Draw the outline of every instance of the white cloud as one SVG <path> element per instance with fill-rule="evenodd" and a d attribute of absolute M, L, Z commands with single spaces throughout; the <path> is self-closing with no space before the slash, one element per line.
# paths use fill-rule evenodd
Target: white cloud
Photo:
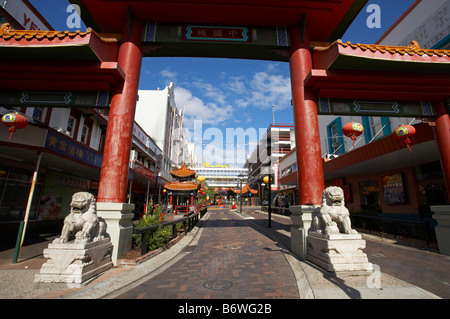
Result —
<path fill-rule="evenodd" d="M 278 109 L 284 109 L 290 106 L 291 96 L 291 89 L 290 78 L 279 75 L 275 65 L 269 65 L 264 72 L 260 72 L 254 73 L 252 77 L 240 76 L 231 76 L 228 78 L 228 82 L 224 82 L 223 88 L 227 94 L 228 99 L 233 98 L 233 102 L 227 102 L 233 105 L 240 108 L 255 107 L 261 109 L 269 109 L 272 105 L 276 105 Z"/>
<path fill-rule="evenodd" d="M 180 109 L 184 109 L 185 113 L 185 127 L 192 128 L 194 120 L 202 120 L 203 124 L 219 124 L 231 118 L 233 113 L 233 109 L 231 105 L 220 106 L 215 103 L 206 103 L 201 99 L 193 95 L 191 91 L 181 87 L 175 87 L 175 96 L 176 104 Z"/>
<path fill-rule="evenodd" d="M 245 94 L 247 91 L 245 78 L 242 76 L 232 76 L 231 78 L 230 76 L 230 81 L 224 86 L 234 93 L 239 94 Z"/>
<path fill-rule="evenodd" d="M 204 96 L 210 98 L 216 103 L 222 105 L 226 104 L 226 94 L 221 90 L 208 83 L 204 83 L 203 81 L 198 81 L 193 83 L 194 86 L 201 90 Z"/>
<path fill-rule="evenodd" d="M 249 84 L 251 90 L 251 94 L 242 100 L 248 105 L 260 108 L 269 108 L 273 105 L 277 106 L 281 109 L 286 108 L 290 105 L 291 95 L 291 91 L 290 78 L 279 75 L 274 75 L 264 72 L 258 72 L 253 77 Z"/>
<path fill-rule="evenodd" d="M 161 77 L 165 78 L 173 82 L 175 82 L 177 77 L 177 73 L 175 72 L 170 71 L 169 69 L 165 69 L 160 72 Z"/>

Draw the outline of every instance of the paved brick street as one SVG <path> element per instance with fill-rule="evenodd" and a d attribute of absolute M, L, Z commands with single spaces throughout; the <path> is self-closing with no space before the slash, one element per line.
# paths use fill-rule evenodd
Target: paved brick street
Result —
<path fill-rule="evenodd" d="M 185 257 L 159 275 L 118 297 L 119 298 L 200 298 L 204 299 L 213 298 L 239 299 L 252 298 L 299 298 L 295 277 L 280 249 L 275 243 L 257 230 L 250 221 L 244 220 L 233 213 L 226 211 L 211 211 L 211 215 L 205 225 L 198 244 L 185 247 L 184 251 L 189 252 Z"/>
<path fill-rule="evenodd" d="M 34 274 L 38 272 L 43 262 L 42 250 L 47 246 L 47 241 L 24 247 L 19 264 L 11 265 L 12 250 L 0 251 L 0 295 L 4 298 L 65 298 L 72 299 L 83 298 L 94 299 L 101 298 L 140 299 L 223 299 L 236 300 L 249 298 L 254 299 L 296 299 L 300 298 L 331 299 L 351 298 L 356 299 L 427 299 L 437 297 L 427 292 L 450 299 L 450 257 L 415 247 L 408 247 L 402 242 L 364 234 L 367 246 L 365 250 L 370 261 L 380 267 L 382 289 L 368 289 L 365 278 L 346 278 L 342 280 L 308 262 L 299 261 L 289 253 L 290 245 L 290 217 L 272 214 L 272 228 L 267 228 L 267 215 L 254 208 L 244 208 L 243 214 L 230 212 L 226 209 L 210 208 L 191 237 L 182 239 L 183 245 L 173 247 L 165 253 L 133 268 L 114 268 L 104 274 L 94 282 L 81 289 L 71 289 L 66 286 L 56 285 L 36 286 L 33 282 Z"/>
<path fill-rule="evenodd" d="M 405 239 L 403 242 L 395 240 L 387 239 L 382 240 L 380 237 L 362 233 L 366 243 L 366 247 L 364 251 L 368 256 L 370 262 L 379 266 L 382 272 L 396 278 L 419 287 L 435 294 L 442 298 L 450 299 L 450 257 L 436 252 L 423 249 L 426 243 L 415 243 L 409 239 Z M 274 214 L 272 224 L 279 230 L 277 236 L 284 246 L 290 248 L 290 236 L 289 231 L 291 223 L 290 219 L 285 217 L 281 217 Z M 248 213 L 255 218 L 254 222 L 263 227 L 267 227 L 267 214 L 255 213 Z"/>

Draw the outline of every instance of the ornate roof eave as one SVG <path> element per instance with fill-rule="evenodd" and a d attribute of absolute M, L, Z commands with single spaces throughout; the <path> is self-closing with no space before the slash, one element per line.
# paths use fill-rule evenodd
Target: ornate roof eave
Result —
<path fill-rule="evenodd" d="M 310 73 L 305 79 L 304 84 L 314 94 L 319 97 L 334 98 L 342 98 L 384 100 L 427 101 L 448 99 L 448 86 L 450 82 L 448 75 L 450 71 L 450 50 L 435 50 L 423 49 L 414 41 L 408 46 L 393 46 L 352 44 L 338 40 L 330 44 L 317 44 L 312 46 L 313 68 Z"/>
<path fill-rule="evenodd" d="M 198 190 L 201 186 L 201 184 L 199 183 L 187 182 L 169 182 L 164 185 L 164 188 L 174 191 L 187 191 Z"/>
<path fill-rule="evenodd" d="M 99 34 L 89 28 L 84 32 L 78 30 L 73 32 L 69 31 L 62 32 L 58 31 L 28 30 L 14 30 L 9 23 L 4 23 L 0 28 L 0 58 L 4 58 L 20 60 L 25 62 L 32 61 L 51 61 L 54 65 L 56 61 L 69 61 L 96 62 L 117 62 L 118 50 L 121 35 L 111 34 Z"/>
<path fill-rule="evenodd" d="M 326 70 L 336 68 L 346 68 L 342 63 L 344 58 L 363 58 L 367 61 L 374 60 L 389 62 L 419 62 L 440 65 L 445 65 L 450 63 L 450 50 L 445 50 L 425 49 L 421 48 L 417 41 L 413 41 L 407 46 L 392 46 L 373 44 L 353 44 L 349 41 L 344 43 L 341 39 L 331 43 L 312 43 L 312 50 L 314 57 L 314 68 Z M 355 67 L 356 60 L 352 60 L 349 67 Z M 366 66 L 370 65 L 365 61 Z"/>
<path fill-rule="evenodd" d="M 18 30 L 14 29 L 9 23 L 5 23 L 0 26 L 0 38 L 7 40 L 13 39 L 17 41 L 24 39 L 29 41 L 34 40 L 41 40 L 48 39 L 46 40 L 60 39 L 58 40 L 69 39 L 82 38 L 92 34 L 105 43 L 116 43 L 120 41 L 121 35 L 119 34 L 100 34 L 89 28 L 84 32 L 79 30 L 73 31 L 58 31 L 36 30 Z"/>
<path fill-rule="evenodd" d="M 369 50 L 373 52 L 379 52 L 384 53 L 388 52 L 392 54 L 398 54 L 403 55 L 407 54 L 410 56 L 416 55 L 421 56 L 425 55 L 432 56 L 437 56 L 441 57 L 446 56 L 450 57 L 450 50 L 430 49 L 422 49 L 417 41 L 413 41 L 407 46 L 393 46 L 373 44 L 371 45 L 356 43 L 358 44 L 353 44 L 349 41 L 343 43 L 340 39 L 336 41 L 331 45 L 337 45 L 341 46 L 345 48 L 350 47 L 353 49 L 359 49 L 363 51 Z"/>
<path fill-rule="evenodd" d="M 246 194 L 249 193 L 254 194 L 258 194 L 258 191 L 256 190 L 250 189 L 249 185 L 247 184 L 242 187 L 242 194 Z M 241 190 L 239 189 L 230 188 L 234 193 L 239 194 L 241 193 Z"/>
<path fill-rule="evenodd" d="M 196 173 L 195 170 L 192 170 L 187 167 L 186 163 L 183 163 L 182 167 L 170 171 L 170 174 L 174 177 L 183 178 L 192 177 L 190 176 L 195 177 Z"/>

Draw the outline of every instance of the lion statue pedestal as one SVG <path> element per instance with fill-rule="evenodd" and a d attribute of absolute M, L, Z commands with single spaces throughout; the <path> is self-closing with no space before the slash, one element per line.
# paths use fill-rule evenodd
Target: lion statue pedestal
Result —
<path fill-rule="evenodd" d="M 48 245 L 48 249 L 44 249 L 44 257 L 49 260 L 41 266 L 40 273 L 35 275 L 35 282 L 67 283 L 74 287 L 78 287 L 83 283 L 114 266 L 111 260 L 112 246 L 111 241 L 106 235 L 106 223 L 96 215 L 96 203 L 95 198 L 92 194 L 85 192 L 74 193 L 70 206 L 71 208 L 70 214 L 65 218 L 61 236 Z"/>
<path fill-rule="evenodd" d="M 350 274 L 354 275 L 363 274 L 369 274 L 373 271 L 373 267 L 363 250 L 366 246 L 366 242 L 358 232 L 351 228 L 351 223 L 349 211 L 344 204 L 344 193 L 342 189 L 338 187 L 332 186 L 325 189 L 322 196 L 322 205 L 319 212 L 313 214 L 311 227 L 309 230 L 307 238 L 307 259 L 315 264 L 328 271 L 340 274 Z"/>

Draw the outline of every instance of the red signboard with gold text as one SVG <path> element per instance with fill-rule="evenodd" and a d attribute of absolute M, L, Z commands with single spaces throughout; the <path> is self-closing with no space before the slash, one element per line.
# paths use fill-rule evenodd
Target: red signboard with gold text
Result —
<path fill-rule="evenodd" d="M 183 40 L 200 41 L 215 41 L 238 42 L 251 42 L 251 30 L 246 27 L 235 27 L 213 26 L 189 25 L 184 27 Z"/>

